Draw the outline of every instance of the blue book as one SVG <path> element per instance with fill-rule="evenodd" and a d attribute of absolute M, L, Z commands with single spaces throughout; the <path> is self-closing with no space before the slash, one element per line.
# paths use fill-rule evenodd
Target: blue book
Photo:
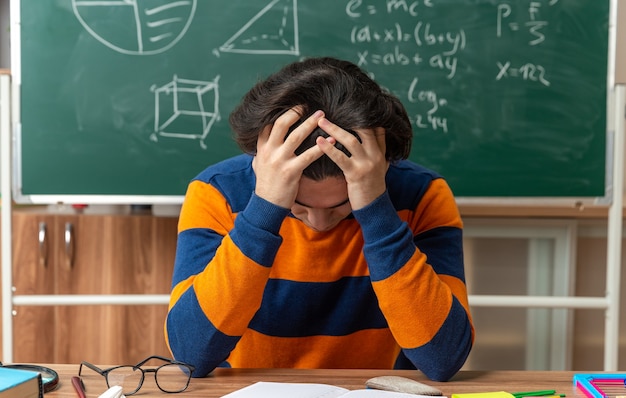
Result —
<path fill-rule="evenodd" d="M 0 366 L 0 398 L 43 398 L 43 386 L 41 374 L 37 372 L 10 368 Z"/>

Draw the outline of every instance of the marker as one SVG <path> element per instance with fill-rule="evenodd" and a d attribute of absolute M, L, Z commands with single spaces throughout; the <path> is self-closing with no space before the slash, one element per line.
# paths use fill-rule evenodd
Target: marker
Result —
<path fill-rule="evenodd" d="M 555 390 L 537 390 L 539 391 L 518 392 L 512 393 L 512 394 L 515 398 L 532 397 L 540 397 L 553 396 L 557 393 L 556 392 Z"/>
<path fill-rule="evenodd" d="M 79 398 L 86 398 L 85 392 L 84 385 L 81 378 L 77 376 L 73 376 L 71 379 L 71 382 L 75 389 Z"/>
<path fill-rule="evenodd" d="M 555 394 L 546 395 L 540 394 L 542 395 L 520 395 L 522 396 L 513 395 L 517 398 L 523 398 L 527 397 L 534 398 L 534 397 L 541 398 L 562 398 L 567 396 L 564 394 L 557 394 L 553 393 Z"/>
<path fill-rule="evenodd" d="M 557 395 L 541 396 L 541 398 L 559 398 L 566 397 L 566 395 L 564 394 L 555 394 Z"/>

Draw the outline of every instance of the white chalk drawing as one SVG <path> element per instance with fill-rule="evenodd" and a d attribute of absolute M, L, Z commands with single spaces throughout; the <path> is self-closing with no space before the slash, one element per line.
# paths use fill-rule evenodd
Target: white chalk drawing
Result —
<path fill-rule="evenodd" d="M 160 87 L 154 85 L 150 88 L 154 92 L 155 104 L 155 119 L 154 132 L 150 138 L 154 142 L 158 141 L 159 137 L 165 137 L 185 139 L 197 139 L 202 149 L 208 148 L 204 141 L 216 120 L 220 120 L 219 105 L 219 74 L 211 81 L 205 81 L 182 79 L 174 75 L 172 81 Z"/>
<path fill-rule="evenodd" d="M 259 12 L 218 49 L 222 52 L 256 54 L 277 54 L 300 55 L 298 31 L 297 0 L 273 0 Z M 275 27 L 275 31 L 267 31 L 268 26 Z"/>
<path fill-rule="evenodd" d="M 184 35 L 188 29 L 195 13 L 197 0 L 72 0 L 72 5 L 75 16 L 89 33 L 104 45 L 118 52 L 133 55 L 148 55 L 162 53 L 176 44 Z"/>

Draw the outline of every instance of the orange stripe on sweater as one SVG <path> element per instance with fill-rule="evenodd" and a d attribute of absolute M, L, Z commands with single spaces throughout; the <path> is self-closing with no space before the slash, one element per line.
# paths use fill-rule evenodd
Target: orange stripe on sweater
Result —
<path fill-rule="evenodd" d="M 359 225 L 354 219 L 343 220 L 332 232 L 318 232 L 303 226 L 301 221 L 288 216 L 283 223 L 280 233 L 284 240 L 277 254 L 271 276 L 273 278 L 304 282 L 329 282 L 337 280 L 343 277 L 362 276 L 369 276 L 369 271 L 362 252 L 363 240 Z"/>
<path fill-rule="evenodd" d="M 201 308 L 211 322 L 222 332 L 229 335 L 240 335 L 247 327 L 248 323 L 260 306 L 263 294 L 270 272 L 270 268 L 259 265 L 242 254 L 228 235 L 216 253 L 219 262 L 213 261 L 194 279 L 193 286 Z"/>
<path fill-rule="evenodd" d="M 344 336 L 277 337 L 268 336 L 248 329 L 227 360 L 232 367 L 263 368 L 362 368 L 391 369 L 399 352 L 399 348 L 388 329 L 368 329 Z"/>
<path fill-rule="evenodd" d="M 422 232 L 438 227 L 446 226 L 462 228 L 463 224 L 461 218 L 458 208 L 450 189 L 445 180 L 441 179 L 434 179 L 424 196 L 420 202 L 412 218 L 402 212 L 403 219 L 406 218 L 414 231 L 416 230 Z M 442 223 L 442 215 L 446 214 L 447 222 Z"/>
<path fill-rule="evenodd" d="M 373 283 L 382 310 L 398 343 L 403 347 L 412 348 L 421 346 L 429 342 L 439 330 L 447 317 L 452 303 L 451 289 L 434 271 L 426 262 L 426 256 L 417 250 L 405 266 L 388 278 Z"/>
<path fill-rule="evenodd" d="M 233 227 L 235 216 L 236 216 L 219 191 L 214 187 L 201 181 L 195 180 L 188 185 L 186 199 L 181 208 L 181 212 L 178 227 L 179 232 L 190 229 L 197 228 L 209 228 L 225 236 Z M 222 207 L 228 209 L 225 211 L 219 211 L 215 210 L 216 207 Z M 194 196 L 202 199 L 193 199 Z M 208 209 L 209 205 L 213 209 Z"/>

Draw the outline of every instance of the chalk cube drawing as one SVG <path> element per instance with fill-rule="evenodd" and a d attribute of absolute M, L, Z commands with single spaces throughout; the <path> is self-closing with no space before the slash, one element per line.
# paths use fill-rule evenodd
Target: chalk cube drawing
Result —
<path fill-rule="evenodd" d="M 178 78 L 175 74 L 171 82 L 159 87 L 154 86 L 150 87 L 154 93 L 155 109 L 155 117 L 154 132 L 150 137 L 152 141 L 158 141 L 159 137 L 167 137 L 185 139 L 197 139 L 202 149 L 207 149 L 205 140 L 216 120 L 220 120 L 219 105 L 219 75 L 210 81 L 204 81 Z"/>

